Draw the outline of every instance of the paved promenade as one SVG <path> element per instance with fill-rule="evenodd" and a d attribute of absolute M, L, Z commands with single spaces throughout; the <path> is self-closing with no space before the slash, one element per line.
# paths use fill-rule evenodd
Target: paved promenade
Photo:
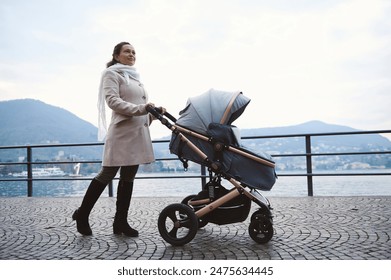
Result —
<path fill-rule="evenodd" d="M 112 230 L 112 219 L 115 209 L 115 198 L 102 197 L 95 206 L 90 220 L 94 235 L 85 238 L 76 232 L 75 222 L 70 217 L 81 202 L 81 198 L 40 198 L 0 198 L 0 260 L 68 260 L 97 259 L 112 260 L 116 259 L 169 260 L 181 260 L 228 259 L 253 260 L 257 259 L 276 260 L 330 259 L 335 260 L 391 260 L 391 197 L 313 197 L 287 198 L 273 197 L 269 198 L 273 208 L 275 235 L 268 244 L 256 244 L 248 234 L 248 220 L 242 223 L 219 226 L 210 224 L 199 230 L 193 241 L 183 247 L 174 247 L 164 241 L 158 233 L 157 222 L 159 212 L 168 204 L 180 202 L 181 198 L 133 198 L 131 205 L 130 214 L 133 226 L 139 230 L 141 237 L 135 238 L 113 235 Z M 257 208 L 254 203 L 252 212 Z"/>

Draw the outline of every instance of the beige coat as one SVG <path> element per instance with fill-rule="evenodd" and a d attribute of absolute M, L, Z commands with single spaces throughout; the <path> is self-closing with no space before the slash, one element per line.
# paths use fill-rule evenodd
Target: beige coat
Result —
<path fill-rule="evenodd" d="M 125 166 L 149 163 L 154 161 L 153 149 L 150 135 L 149 126 L 151 121 L 150 117 L 145 108 L 145 105 L 148 101 L 148 96 L 143 86 L 139 81 L 129 78 L 129 85 L 126 79 L 120 74 L 111 70 L 106 70 L 103 75 L 103 89 L 105 96 L 107 105 L 112 109 L 112 116 L 106 137 L 102 163 L 103 166 Z"/>

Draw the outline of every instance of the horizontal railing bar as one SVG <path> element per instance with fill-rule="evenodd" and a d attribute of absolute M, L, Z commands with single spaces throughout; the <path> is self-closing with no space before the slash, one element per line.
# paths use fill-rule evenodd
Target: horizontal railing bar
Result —
<path fill-rule="evenodd" d="M 391 175 L 391 173 L 385 172 L 384 173 L 380 172 L 376 172 L 372 173 L 370 172 L 364 173 L 360 172 L 358 173 L 289 173 L 277 174 L 278 177 L 297 177 L 304 176 L 302 177 L 313 176 L 359 176 L 387 176 Z"/>
<path fill-rule="evenodd" d="M 34 165 L 38 165 L 63 164 L 68 164 L 87 163 L 102 163 L 102 161 L 100 160 L 81 160 L 79 161 L 47 161 L 19 162 L 0 162 L 0 165 L 30 165 L 28 164 Z M 156 158 L 156 161 L 169 161 L 178 160 L 178 158 L 173 158 L 175 157 L 171 158 Z"/>
<path fill-rule="evenodd" d="M 79 176 L 75 177 L 69 176 L 71 177 L 55 177 L 35 178 L 31 179 L 25 178 L 10 178 L 0 179 L 0 183 L 2 181 L 6 182 L 21 181 L 27 181 L 31 180 L 36 181 L 66 181 L 87 180 L 91 180 L 95 177 L 86 177 L 82 176 L 78 177 Z M 196 179 L 205 178 L 209 177 L 205 175 L 195 175 L 193 176 L 136 176 L 135 179 L 139 179 L 143 180 L 146 179 L 184 179 L 182 178 L 189 179 Z M 115 177 L 114 179 L 118 179 L 120 178 Z"/>
<path fill-rule="evenodd" d="M 345 135 L 366 134 L 384 134 L 391 133 L 391 130 L 373 130 L 369 131 L 360 131 L 340 132 L 336 132 L 316 133 L 311 133 L 291 134 L 272 135 L 254 136 L 244 136 L 240 138 L 243 139 L 253 139 L 272 138 L 281 138 L 300 137 L 304 137 L 309 136 L 313 137 L 322 136 L 338 136 Z"/>
<path fill-rule="evenodd" d="M 272 154 L 271 156 L 275 158 L 278 157 L 293 157 L 316 156 L 330 156 L 349 155 L 363 155 L 382 154 L 391 154 L 391 151 L 374 151 L 372 152 L 348 152 L 328 153 L 306 153 L 286 154 Z"/>
<path fill-rule="evenodd" d="M 72 143 L 56 144 L 43 144 L 31 145 L 27 145 L 7 146 L 0 146 L 0 149 L 18 149 L 30 147 L 31 148 L 44 148 L 63 147 L 70 147 L 89 146 L 101 146 L 105 144 L 102 142 L 92 142 L 90 143 L 79 143 L 81 144 L 76 143 Z"/>
<path fill-rule="evenodd" d="M 169 140 L 153 140 L 154 143 L 168 143 L 171 141 Z"/>
<path fill-rule="evenodd" d="M 29 164 L 34 165 L 39 165 L 64 164 L 68 164 L 87 163 L 100 163 L 103 161 L 99 160 L 87 160 L 85 161 L 45 161 L 21 162 L 17 162 L 7 163 L 9 162 L 2 163 L 0 164 L 7 165 L 25 165 Z"/>

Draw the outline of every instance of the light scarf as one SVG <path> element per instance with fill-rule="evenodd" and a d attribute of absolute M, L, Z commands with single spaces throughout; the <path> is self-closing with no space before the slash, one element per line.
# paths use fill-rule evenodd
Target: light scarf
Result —
<path fill-rule="evenodd" d="M 105 75 L 106 71 L 110 70 L 115 71 L 120 74 L 124 76 L 127 84 L 130 82 L 129 78 L 136 80 L 140 82 L 140 76 L 135 67 L 118 63 L 109 67 L 103 71 L 101 79 L 99 88 L 98 101 L 97 108 L 98 106 L 98 141 L 103 141 L 107 133 L 106 105 L 105 94 L 103 87 L 103 78 Z"/>

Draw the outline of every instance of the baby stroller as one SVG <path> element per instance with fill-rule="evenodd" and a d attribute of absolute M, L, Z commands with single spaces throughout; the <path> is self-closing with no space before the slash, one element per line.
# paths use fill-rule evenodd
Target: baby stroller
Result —
<path fill-rule="evenodd" d="M 209 181 L 198 194 L 194 194 L 184 198 L 182 202 L 169 205 L 161 211 L 158 220 L 159 233 L 165 241 L 175 246 L 180 246 L 188 243 L 195 237 L 197 230 L 209 223 L 221 225 L 242 222 L 247 219 L 253 201 L 260 207 L 252 214 L 248 230 L 250 236 L 256 243 L 266 243 L 273 237 L 273 225 L 270 202 L 257 190 L 269 191 L 276 181 L 275 164 L 270 156 L 266 154 L 256 154 L 240 147 L 237 128 L 231 125 L 243 112 L 250 100 L 240 92 L 225 92 L 212 89 L 205 93 L 189 99 L 185 108 L 181 112 L 178 120 L 167 112 L 163 114 L 156 108 L 149 107 L 148 111 L 173 132 L 170 143 L 170 152 L 177 155 L 187 170 L 188 160 L 206 166 L 209 172 Z M 227 190 L 221 183 L 223 178 L 233 185 L 232 190 Z"/>

